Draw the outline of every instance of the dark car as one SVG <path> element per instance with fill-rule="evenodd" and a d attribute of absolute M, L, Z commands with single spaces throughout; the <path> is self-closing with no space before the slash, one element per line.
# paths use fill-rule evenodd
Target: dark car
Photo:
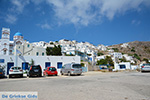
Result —
<path fill-rule="evenodd" d="M 4 78 L 5 76 L 5 72 L 1 67 L 0 69 L 0 78 Z"/>
<path fill-rule="evenodd" d="M 44 76 L 53 75 L 57 76 L 58 73 L 56 68 L 54 67 L 47 67 L 44 71 L 44 73 L 43 71 Z"/>
<path fill-rule="evenodd" d="M 34 65 L 30 67 L 28 74 L 29 77 L 36 76 L 37 76 L 41 77 L 42 75 L 42 69 L 40 65 Z"/>

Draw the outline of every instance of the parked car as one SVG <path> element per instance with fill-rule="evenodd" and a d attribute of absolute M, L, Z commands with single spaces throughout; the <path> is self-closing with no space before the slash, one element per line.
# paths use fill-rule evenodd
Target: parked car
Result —
<path fill-rule="evenodd" d="M 55 75 L 56 77 L 58 73 L 56 68 L 54 67 L 46 67 L 48 68 L 44 69 L 43 75 L 46 76 L 51 75 Z"/>
<path fill-rule="evenodd" d="M 23 77 L 23 71 L 21 67 L 12 66 L 9 71 L 9 78 L 11 78 L 13 76 L 18 76 Z"/>
<path fill-rule="evenodd" d="M 37 76 L 41 77 L 42 75 L 42 69 L 40 65 L 34 65 L 32 66 L 31 66 L 28 73 L 26 74 L 30 77 L 33 76 Z"/>
<path fill-rule="evenodd" d="M 150 64 L 143 64 L 141 67 L 141 72 L 146 72 L 150 71 Z"/>
<path fill-rule="evenodd" d="M 66 74 L 69 76 L 72 75 L 81 75 L 82 73 L 82 69 L 81 64 L 72 63 L 70 64 L 66 64 L 62 67 L 61 71 L 61 75 Z"/>
<path fill-rule="evenodd" d="M 3 78 L 5 77 L 5 72 L 1 67 L 0 69 L 0 77 Z"/>

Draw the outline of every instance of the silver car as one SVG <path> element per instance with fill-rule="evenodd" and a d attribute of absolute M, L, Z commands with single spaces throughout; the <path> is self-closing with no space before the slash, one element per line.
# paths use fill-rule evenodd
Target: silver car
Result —
<path fill-rule="evenodd" d="M 143 64 L 141 67 L 141 72 L 146 72 L 150 71 L 150 64 Z"/>
<path fill-rule="evenodd" d="M 16 67 L 12 66 L 9 71 L 9 78 L 11 78 L 13 76 L 18 76 L 23 77 L 23 71 L 21 67 Z"/>
<path fill-rule="evenodd" d="M 66 64 L 62 67 L 61 71 L 61 75 L 67 74 L 68 76 L 75 75 L 81 75 L 82 73 L 82 69 L 81 64 L 78 64 L 72 63 L 70 64 Z"/>

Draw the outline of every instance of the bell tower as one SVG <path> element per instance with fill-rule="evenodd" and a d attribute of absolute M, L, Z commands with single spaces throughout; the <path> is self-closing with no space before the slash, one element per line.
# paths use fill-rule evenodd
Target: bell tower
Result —
<path fill-rule="evenodd" d="M 9 45 L 10 33 L 10 29 L 8 28 L 2 28 L 2 35 L 0 41 L 0 55 L 9 55 Z"/>
<path fill-rule="evenodd" d="M 2 39 L 10 39 L 10 29 L 8 28 L 2 28 Z"/>

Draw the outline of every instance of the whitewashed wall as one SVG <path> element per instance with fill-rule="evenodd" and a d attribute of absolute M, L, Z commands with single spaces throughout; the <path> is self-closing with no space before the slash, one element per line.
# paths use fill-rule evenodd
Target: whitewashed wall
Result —
<path fill-rule="evenodd" d="M 72 62 L 76 63 L 80 63 L 80 57 L 78 56 L 18 56 L 17 59 L 18 63 L 17 65 L 21 67 L 23 62 L 27 62 L 29 63 L 31 62 L 31 58 L 32 60 L 33 58 L 35 65 L 41 65 L 41 66 L 44 71 L 45 67 L 45 62 L 51 62 L 51 66 L 53 66 L 57 68 L 57 62 L 62 62 L 62 65 L 69 63 L 73 63 Z M 0 59 L 4 59 L 5 61 L 4 63 L 0 63 L 2 65 L 6 65 L 6 69 L 7 67 L 7 63 L 10 62 L 14 62 L 15 65 L 15 56 L 0 56 Z M 58 69 L 58 73 L 60 73 L 60 69 Z"/>
<path fill-rule="evenodd" d="M 122 62 L 120 63 L 115 63 L 114 66 L 114 71 L 117 70 L 126 70 L 124 69 L 120 69 L 120 65 L 125 65 L 126 67 L 126 69 L 131 69 L 131 65 L 130 62 Z"/>

